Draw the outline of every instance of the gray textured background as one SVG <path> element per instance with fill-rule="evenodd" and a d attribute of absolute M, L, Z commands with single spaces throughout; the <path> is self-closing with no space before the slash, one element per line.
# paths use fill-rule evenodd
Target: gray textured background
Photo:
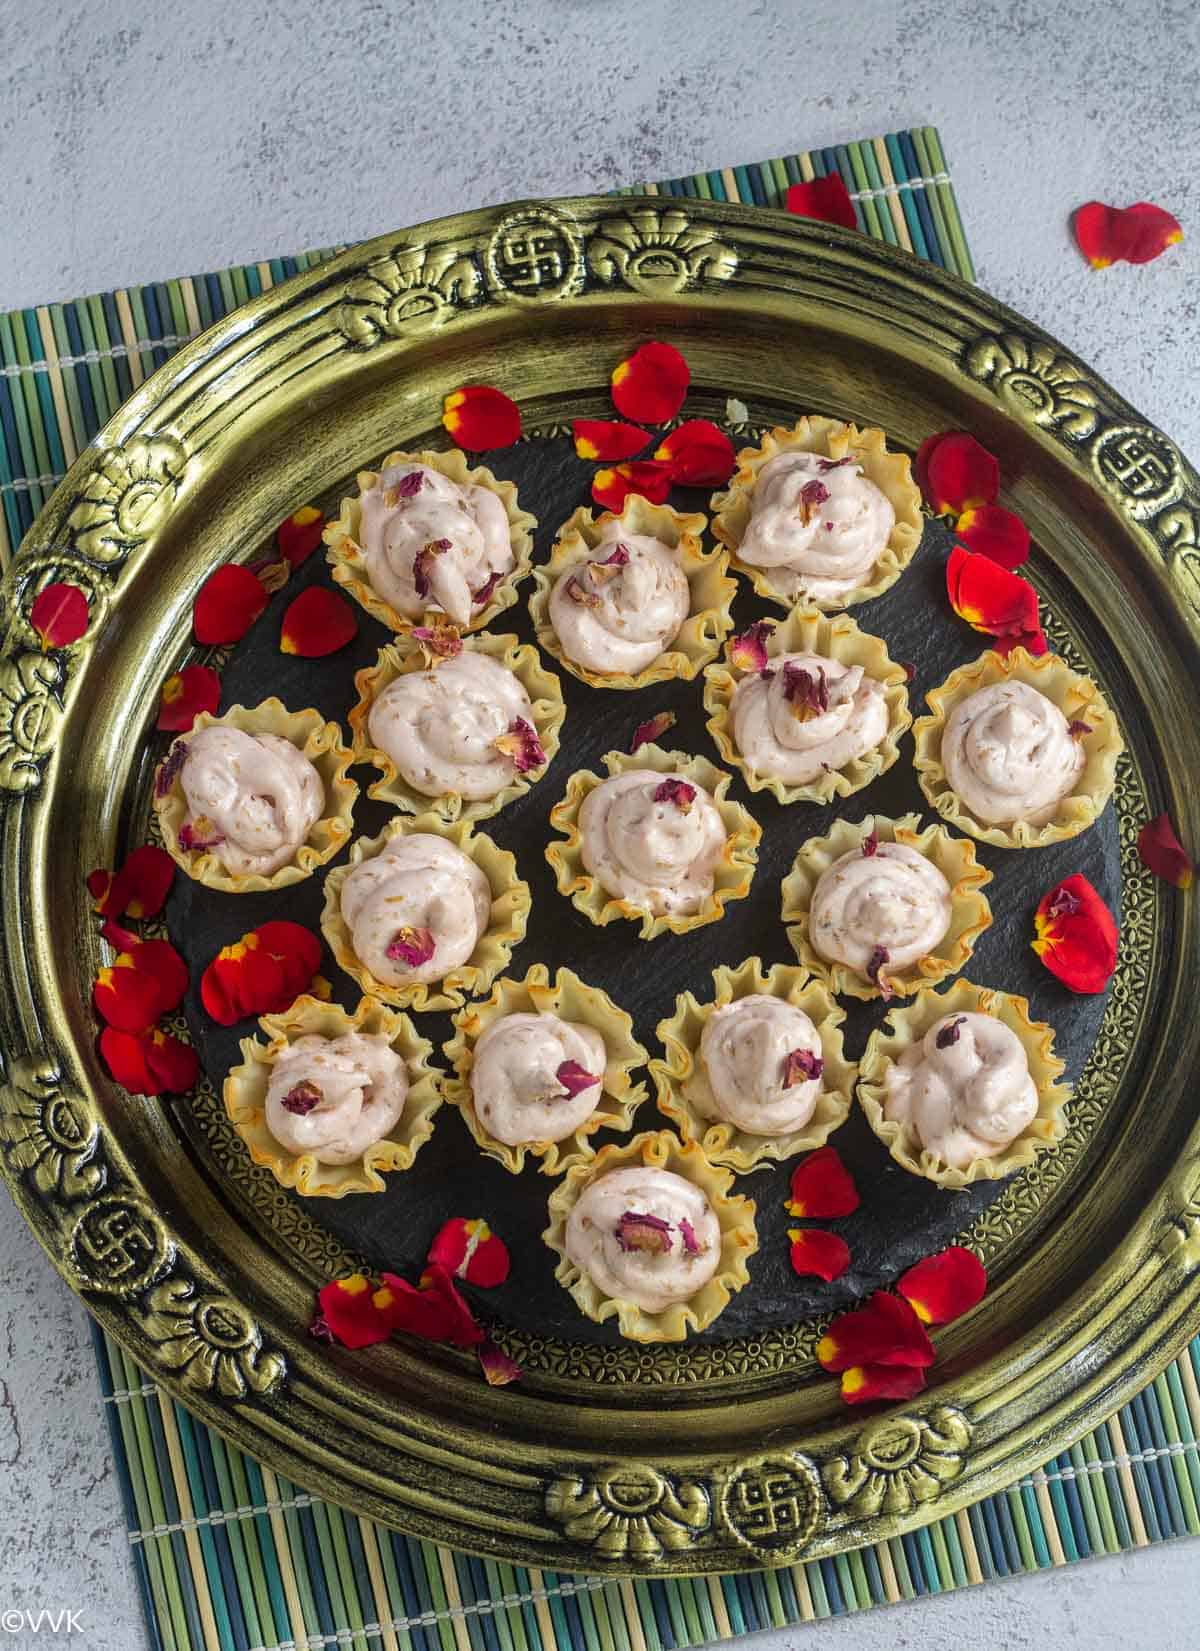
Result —
<path fill-rule="evenodd" d="M 401 0 L 152 6 L 147 0 L 84 0 L 35 12 L 30 0 L 0 0 L 0 309 L 382 232 L 430 215 L 521 195 L 602 189 L 934 121 L 941 129 L 982 284 L 1060 336 L 1196 457 L 1200 454 L 1200 299 L 1195 211 L 1200 14 L 1188 0 L 1040 5 L 1029 0 L 781 1 L 666 0 Z M 81 1308 L 56 1280 L 7 1201 L 0 1197 L 0 1608 L 82 1606 L 90 1651 L 140 1651 L 145 1643 Z M 769 1637 L 776 1646 L 994 1651 L 1041 1645 L 1196 1651 L 1195 1547 L 1189 1543 Z M 1119 204 L 1150 197 L 1175 210 L 1191 237 L 1155 265 L 1092 273 L 1071 247 L 1068 213 L 1093 196 Z"/>

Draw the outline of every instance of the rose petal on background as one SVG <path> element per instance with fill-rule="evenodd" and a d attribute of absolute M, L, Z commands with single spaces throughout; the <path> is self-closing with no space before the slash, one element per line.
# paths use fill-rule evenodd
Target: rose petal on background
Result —
<path fill-rule="evenodd" d="M 1148 202 L 1139 202 L 1127 208 L 1116 208 L 1097 201 L 1091 201 L 1078 208 L 1072 217 L 1072 229 L 1078 246 L 1093 268 L 1100 269 L 1120 261 L 1138 264 L 1149 262 L 1183 238 L 1183 231 L 1177 219 L 1163 208 Z"/>
<path fill-rule="evenodd" d="M 500 390 L 488 385 L 467 385 L 445 396 L 442 422 L 457 443 L 468 450 L 478 452 L 511 446 L 520 438 L 522 428 L 520 411 L 515 402 Z"/>
<path fill-rule="evenodd" d="M 923 1259 L 905 1272 L 897 1282 L 896 1289 L 912 1307 L 924 1324 L 940 1325 L 949 1323 L 978 1305 L 986 1293 L 988 1282 L 986 1270 L 972 1251 L 960 1246 L 951 1246 L 941 1252 Z"/>
<path fill-rule="evenodd" d="M 876 1291 L 866 1306 L 835 1317 L 817 1346 L 817 1358 L 823 1369 L 834 1374 L 857 1365 L 869 1366 L 875 1364 L 927 1367 L 934 1360 L 934 1349 L 914 1308 L 902 1298 L 884 1291 Z"/>
<path fill-rule="evenodd" d="M 301 507 L 280 524 L 276 532 L 276 542 L 280 553 L 293 570 L 304 562 L 321 544 L 325 520 L 321 511 L 315 506 L 307 505 Z"/>
<path fill-rule="evenodd" d="M 853 229 L 858 227 L 854 203 L 840 174 L 832 173 L 827 176 L 793 184 L 788 188 L 786 196 L 786 210 L 790 213 Z"/>
<path fill-rule="evenodd" d="M 1051 888 L 1040 900 L 1034 917 L 1035 937 L 1030 944 L 1048 970 L 1073 992 L 1090 995 L 1104 991 L 1116 968 L 1119 930 L 1111 912 L 1092 884 L 1081 874 L 1073 874 Z M 1060 899 L 1065 890 L 1069 901 Z"/>
<path fill-rule="evenodd" d="M 102 938 L 118 953 L 132 951 L 140 944 L 139 936 L 113 919 L 109 918 L 102 924 L 100 932 Z"/>
<path fill-rule="evenodd" d="M 486 1288 L 498 1286 L 508 1278 L 511 1264 L 508 1249 L 483 1218 L 452 1218 L 441 1227 L 430 1246 L 427 1258 L 428 1265 L 444 1267 L 448 1272 L 470 1284 Z"/>
<path fill-rule="evenodd" d="M 215 570 L 199 589 L 193 608 L 193 628 L 197 642 L 203 645 L 231 645 L 241 640 L 264 611 L 269 598 L 262 583 L 250 569 L 239 564 L 227 564 Z"/>
<path fill-rule="evenodd" d="M 481 1369 L 489 1385 L 494 1386 L 503 1386 L 520 1379 L 523 1373 L 521 1366 L 493 1341 L 485 1339 L 476 1350 Z"/>
<path fill-rule="evenodd" d="M 457 1289 L 452 1273 L 435 1263 L 425 1270 L 417 1287 L 391 1273 L 384 1273 L 377 1301 L 387 1293 L 391 1299 L 382 1304 L 392 1327 L 431 1341 L 446 1342 L 463 1347 L 478 1346 L 486 1337 L 475 1321 L 469 1307 Z"/>
<path fill-rule="evenodd" d="M 663 424 L 676 416 L 683 404 L 690 381 L 690 371 L 684 358 L 674 346 L 658 341 L 652 341 L 643 345 L 618 364 L 611 376 L 611 391 L 614 404 L 624 418 L 648 424 Z"/>
<path fill-rule="evenodd" d="M 763 620 L 754 623 L 746 631 L 734 636 L 728 647 L 728 661 L 734 668 L 748 672 L 758 672 L 766 669 L 768 658 L 766 643 L 774 630 L 774 622 Z"/>
<path fill-rule="evenodd" d="M 1030 546 L 1029 530 L 1019 516 L 997 505 L 980 505 L 964 511 L 955 524 L 955 537 L 973 553 L 982 554 L 1009 571 L 1013 571 L 1027 560 Z"/>
<path fill-rule="evenodd" d="M 576 455 L 581 459 L 605 462 L 625 460 L 633 457 L 644 450 L 652 438 L 650 433 L 631 424 L 621 421 L 576 419 L 572 421 L 572 432 Z"/>
<path fill-rule="evenodd" d="M 950 431 L 927 438 L 918 451 L 914 468 L 917 480 L 928 503 L 935 513 L 957 517 L 967 510 L 994 504 L 998 496 L 1000 479 L 998 460 L 968 432 Z"/>
<path fill-rule="evenodd" d="M 209 666 L 191 665 L 167 678 L 162 690 L 156 727 L 161 732 L 185 732 L 191 729 L 196 717 L 203 712 L 216 713 L 220 697 L 220 677 Z"/>
<path fill-rule="evenodd" d="M 197 1052 L 191 1045 L 157 1027 L 143 1035 L 146 1065 L 160 1092 L 183 1093 L 191 1089 L 197 1081 L 200 1068 Z"/>
<path fill-rule="evenodd" d="M 349 602 L 339 594 L 324 586 L 314 585 L 297 595 L 286 609 L 281 623 L 280 652 L 307 658 L 325 657 L 345 646 L 357 636 L 358 626 L 356 616 Z"/>
<path fill-rule="evenodd" d="M 286 920 L 273 920 L 243 935 L 240 940 L 221 949 L 201 977 L 201 1000 L 207 1013 L 220 1024 L 229 1025 L 248 1016 L 286 1010 L 298 995 L 308 990 L 320 963 L 320 940 L 304 927 Z"/>
<path fill-rule="evenodd" d="M 347 1348 L 358 1349 L 386 1341 L 391 1334 L 391 1326 L 388 1316 L 377 1304 L 371 1283 L 363 1274 L 355 1274 L 329 1282 L 322 1287 L 317 1296 L 322 1319 L 334 1339 Z"/>
<path fill-rule="evenodd" d="M 998 636 L 1041 632 L 1037 593 L 1027 581 L 1003 568 L 987 556 L 976 554 L 957 545 L 952 548 L 946 567 L 947 591 L 955 613 L 977 631 Z"/>
<path fill-rule="evenodd" d="M 593 500 L 605 509 L 620 513 L 629 495 L 636 494 L 658 504 L 665 503 L 669 495 L 672 479 L 671 466 L 656 460 L 641 460 L 598 470 L 594 475 L 591 489 Z"/>
<path fill-rule="evenodd" d="M 89 608 L 85 593 L 76 586 L 66 583 L 52 583 L 43 588 L 33 603 L 30 612 L 30 624 L 39 636 L 43 650 L 70 646 L 87 631 Z"/>
<path fill-rule="evenodd" d="M 161 910 L 174 879 L 176 866 L 166 851 L 154 845 L 142 845 L 131 853 L 115 873 L 100 869 L 89 874 L 85 881 L 99 914 L 107 918 L 129 915 L 136 919 L 155 917 Z"/>
<path fill-rule="evenodd" d="M 113 964 L 100 969 L 94 983 L 92 995 L 93 1006 L 107 1025 L 130 1034 L 142 1033 L 155 1023 L 161 1012 L 158 986 L 152 975 L 143 973 L 135 967 L 132 953 L 122 953 Z"/>
<path fill-rule="evenodd" d="M 641 723 L 636 728 L 629 748 L 630 754 L 636 754 L 643 744 L 656 742 L 659 737 L 670 729 L 677 721 L 676 714 L 672 711 L 662 711 Z"/>
<path fill-rule="evenodd" d="M 1137 844 L 1138 853 L 1144 865 L 1155 875 L 1182 889 L 1191 888 L 1194 872 L 1193 863 L 1177 837 L 1168 815 L 1164 812 L 1143 826 L 1139 833 Z"/>
<path fill-rule="evenodd" d="M 670 432 L 653 454 L 655 460 L 670 464 L 674 482 L 681 485 L 715 487 L 724 485 L 732 475 L 736 465 L 735 451 L 730 438 L 711 421 L 698 419 L 685 422 Z"/>
<path fill-rule="evenodd" d="M 132 1094 L 155 1096 L 165 1092 L 182 1092 L 192 1088 L 198 1075 L 199 1064 L 195 1049 L 159 1029 L 133 1034 L 109 1026 L 101 1032 L 98 1045 L 102 1061 L 116 1082 Z"/>
<path fill-rule="evenodd" d="M 881 1401 L 908 1400 L 925 1388 L 924 1370 L 916 1367 L 877 1365 L 854 1366 L 842 1372 L 840 1393 L 843 1401 L 850 1405 Z"/>
<path fill-rule="evenodd" d="M 853 1179 L 834 1147 L 825 1146 L 810 1154 L 793 1171 L 790 1184 L 790 1197 L 785 1206 L 789 1213 L 798 1218 L 822 1220 L 835 1219 L 851 1214 L 859 1207 L 860 1199 Z"/>
<path fill-rule="evenodd" d="M 849 1248 L 843 1239 L 837 1235 L 820 1229 L 788 1229 L 790 1244 L 790 1261 L 793 1271 L 800 1276 L 817 1276 L 829 1283 L 838 1278 L 849 1268 L 851 1257 Z"/>

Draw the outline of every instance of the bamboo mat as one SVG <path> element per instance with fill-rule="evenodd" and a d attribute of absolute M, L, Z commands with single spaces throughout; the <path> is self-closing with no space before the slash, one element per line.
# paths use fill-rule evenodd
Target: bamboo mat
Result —
<path fill-rule="evenodd" d="M 401 1536 L 321 1501 L 235 1450 L 147 1381 L 115 1343 L 93 1326 L 97 1366 L 154 1651 L 547 1651 L 672 1651 L 1117 1552 L 1200 1531 L 1200 1339 L 1120 1414 L 1020 1484 L 909 1536 L 841 1557 L 768 1572 L 687 1580 L 613 1582 L 504 1565 Z M 250 297 L 333 255 L 327 250 L 0 315 L 0 563 L 7 563 L 65 469 L 131 391 L 182 343 Z M 621 191 L 781 205 L 788 183 L 838 170 L 854 197 L 861 230 L 973 279 L 970 257 L 939 135 L 930 127 Z"/>

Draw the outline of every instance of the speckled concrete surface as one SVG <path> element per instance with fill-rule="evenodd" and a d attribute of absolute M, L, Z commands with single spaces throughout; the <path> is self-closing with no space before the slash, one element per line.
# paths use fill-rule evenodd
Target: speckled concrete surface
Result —
<path fill-rule="evenodd" d="M 1196 457 L 1200 455 L 1200 325 L 1194 84 L 1200 57 L 1200 12 L 1188 1 L 901 0 L 760 2 L 717 0 L 441 0 L 194 4 L 183 15 L 137 0 L 81 0 L 37 11 L 25 0 L 0 0 L 0 174 L 5 180 L 0 255 L 0 309 L 380 232 L 427 216 L 513 196 L 599 189 L 931 121 L 942 131 L 983 285 L 1057 333 Z M 82 1604 L 92 1651 L 138 1651 L 144 1641 L 82 1311 L 57 1282 L 7 1202 L 0 1201 L 0 1609 Z M 1191 1611 L 1198 1550 L 1188 1544 L 761 1639 L 759 1645 L 990 1651 L 1039 1645 L 1194 1651 L 1200 1636 Z M 1157 265 L 1092 274 L 1073 251 L 1066 226 L 1071 208 L 1092 196 L 1120 203 L 1152 197 L 1175 209 L 1191 236 Z"/>

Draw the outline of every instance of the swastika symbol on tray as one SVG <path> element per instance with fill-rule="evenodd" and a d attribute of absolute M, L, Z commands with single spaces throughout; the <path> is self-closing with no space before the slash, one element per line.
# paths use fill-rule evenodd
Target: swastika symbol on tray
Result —
<path fill-rule="evenodd" d="M 149 1211 L 117 1195 L 97 1200 L 83 1212 L 72 1234 L 72 1245 L 78 1267 L 91 1283 L 102 1288 L 119 1291 L 135 1290 L 152 1281 L 160 1271 L 167 1255 L 167 1243 L 162 1226 Z"/>

